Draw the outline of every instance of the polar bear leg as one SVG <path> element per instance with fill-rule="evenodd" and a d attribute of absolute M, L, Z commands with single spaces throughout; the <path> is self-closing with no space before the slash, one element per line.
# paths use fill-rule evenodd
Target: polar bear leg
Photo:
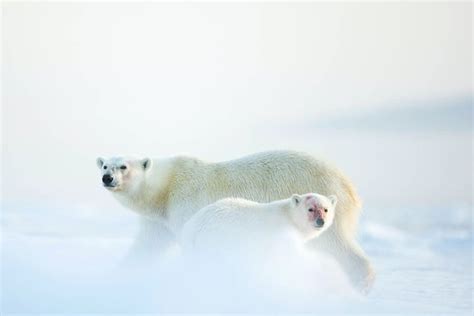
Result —
<path fill-rule="evenodd" d="M 173 233 L 162 223 L 158 221 L 154 221 L 143 217 L 140 217 L 139 231 L 135 239 L 124 260 L 125 263 L 136 263 L 140 261 L 147 262 L 151 259 L 160 258 L 164 256 L 166 252 L 176 245 L 176 239 Z"/>
<path fill-rule="evenodd" d="M 355 240 L 338 233 L 335 229 L 330 229 L 318 237 L 308 241 L 307 245 L 309 249 L 325 252 L 333 256 L 345 272 L 352 285 L 365 294 L 371 289 L 375 278 L 375 273 L 367 257 L 362 249 Z"/>

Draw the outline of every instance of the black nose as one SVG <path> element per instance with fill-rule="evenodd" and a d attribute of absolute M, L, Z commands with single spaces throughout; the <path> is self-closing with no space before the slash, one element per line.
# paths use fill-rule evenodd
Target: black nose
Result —
<path fill-rule="evenodd" d="M 103 176 L 102 179 L 103 183 L 107 185 L 111 183 L 113 181 L 113 177 L 109 175 L 108 176 L 107 174 Z"/>
<path fill-rule="evenodd" d="M 322 227 L 324 224 L 324 220 L 322 218 L 318 218 L 316 221 L 316 225 L 319 227 Z"/>

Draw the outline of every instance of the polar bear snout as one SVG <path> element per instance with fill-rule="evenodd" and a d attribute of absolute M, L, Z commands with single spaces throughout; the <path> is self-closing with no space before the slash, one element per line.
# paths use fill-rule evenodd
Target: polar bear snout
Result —
<path fill-rule="evenodd" d="M 319 228 L 324 226 L 325 222 L 323 213 L 321 209 L 317 207 L 313 207 L 308 210 L 310 212 L 309 215 L 309 221 L 314 223 L 314 226 Z"/>
<path fill-rule="evenodd" d="M 112 183 L 114 179 L 113 176 L 109 175 L 110 174 L 105 174 L 104 176 L 103 174 L 102 181 L 105 186 L 111 186 Z"/>
<path fill-rule="evenodd" d="M 324 219 L 320 218 L 318 218 L 315 222 L 315 226 L 317 227 L 321 227 L 324 226 Z"/>

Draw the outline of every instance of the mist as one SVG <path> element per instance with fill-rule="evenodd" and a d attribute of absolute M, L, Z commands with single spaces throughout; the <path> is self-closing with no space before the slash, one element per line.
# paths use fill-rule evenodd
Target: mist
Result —
<path fill-rule="evenodd" d="M 3 3 L 2 13 L 2 313 L 29 313 L 246 312 L 316 312 L 331 313 L 359 312 L 468 313 L 472 310 L 472 71 L 472 3 L 206 3 Z M 343 170 L 353 181 L 364 203 L 358 238 L 377 268 L 377 282 L 369 297 L 360 296 L 347 285 L 339 268 L 328 259 L 298 254 L 284 266 L 265 266 L 266 273 L 275 275 L 259 283 L 259 274 L 213 266 L 194 272 L 195 266 L 176 254 L 168 264 L 146 265 L 142 270 L 121 265 L 136 232 L 138 217 L 117 203 L 101 185 L 95 159 L 99 156 L 132 155 L 138 157 L 164 157 L 186 154 L 210 161 L 235 159 L 247 154 L 274 149 L 301 150 L 329 160 Z M 323 304 L 307 294 L 328 298 Z M 306 282 L 312 271 L 319 282 Z"/>

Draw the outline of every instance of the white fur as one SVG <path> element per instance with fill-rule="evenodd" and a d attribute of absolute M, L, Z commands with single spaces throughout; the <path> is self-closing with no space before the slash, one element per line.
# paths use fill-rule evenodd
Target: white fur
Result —
<path fill-rule="evenodd" d="M 269 250 L 265 245 L 280 241 L 278 237 L 285 234 L 301 242 L 318 236 L 331 226 L 334 218 L 336 202 L 337 200 L 335 196 L 328 197 L 313 193 L 302 195 L 295 194 L 290 198 L 267 203 L 259 203 L 243 199 L 229 198 L 220 200 L 199 210 L 184 226 L 182 233 L 182 243 L 187 250 L 198 249 L 202 252 L 208 249 L 215 250 L 221 248 L 228 249 L 243 246 L 247 249 L 249 245 L 259 251 Z M 320 213 L 325 224 L 321 227 L 316 226 L 313 216 L 317 204 L 324 211 Z"/>
<path fill-rule="evenodd" d="M 131 169 L 127 174 L 118 176 L 118 189 L 111 189 L 114 196 L 124 205 L 144 216 L 147 232 L 139 235 L 135 248 L 164 247 L 180 232 L 185 222 L 201 208 L 226 197 L 236 197 L 264 203 L 285 198 L 294 193 L 317 192 L 324 195 L 335 194 L 338 199 L 334 223 L 324 234 L 307 242 L 309 248 L 331 253 L 341 265 L 355 285 L 366 288 L 371 285 L 374 275 L 370 263 L 362 250 L 354 239 L 360 208 L 359 198 L 349 179 L 333 166 L 306 154 L 289 151 L 275 151 L 261 153 L 230 161 L 215 163 L 205 162 L 194 158 L 184 157 L 177 157 L 166 159 L 154 159 L 145 169 L 141 160 L 118 158 L 108 160 L 100 159 L 99 165 L 110 165 L 115 167 L 124 162 L 129 164 Z M 155 225 L 156 234 L 150 233 L 150 228 Z M 160 235 L 160 243 L 152 235 Z M 116 167 L 113 172 L 122 172 Z"/>

